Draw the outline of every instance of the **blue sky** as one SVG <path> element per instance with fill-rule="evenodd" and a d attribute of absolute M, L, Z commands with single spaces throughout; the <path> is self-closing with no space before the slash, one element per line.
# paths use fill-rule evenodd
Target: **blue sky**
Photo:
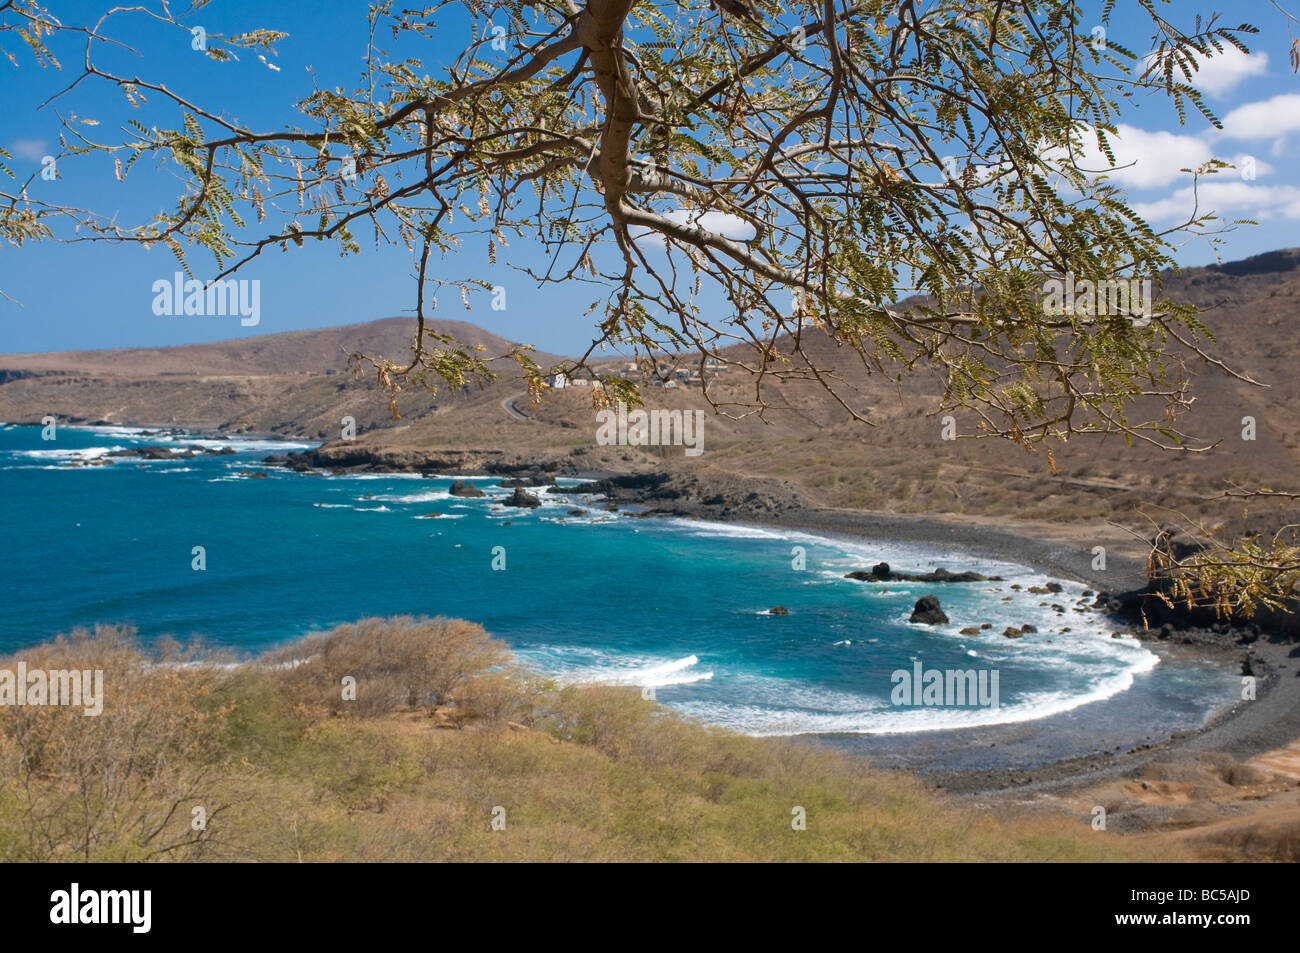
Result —
<path fill-rule="evenodd" d="M 261 323 L 247 329 L 232 317 L 156 317 L 151 308 L 153 282 L 177 270 L 169 251 L 154 247 L 46 243 L 0 250 L 0 290 L 17 301 L 0 298 L 0 352 L 181 344 L 350 323 L 411 312 L 413 305 L 413 261 L 404 248 L 377 247 L 361 233 L 362 254 L 340 258 L 334 246 L 312 243 L 258 260 L 240 276 L 261 279 Z M 1261 32 L 1248 40 L 1251 56 L 1231 52 L 1206 64 L 1196 81 L 1225 126 L 1219 133 L 1191 111 L 1185 127 L 1164 99 L 1135 99 L 1122 121 L 1117 152 L 1122 168 L 1111 175 L 1127 187 L 1135 208 L 1159 227 L 1172 224 L 1191 207 L 1187 176 L 1178 170 L 1216 157 L 1255 169 L 1253 178 L 1233 170 L 1202 186 L 1200 203 L 1230 218 L 1255 218 L 1261 225 L 1240 227 L 1229 237 L 1222 255 L 1230 260 L 1300 243 L 1300 82 L 1291 71 L 1287 51 L 1300 29 L 1268 0 L 1234 0 L 1221 22 L 1255 24 Z M 184 37 L 137 19 L 121 25 L 143 55 L 104 58 L 119 70 L 163 81 L 177 92 L 261 129 L 301 123 L 290 105 L 317 85 L 353 87 L 362 74 L 366 29 L 365 1 L 252 3 L 215 0 L 184 22 L 226 35 L 259 26 L 289 32 L 272 58 L 241 51 L 239 62 L 217 63 L 192 50 Z M 577 353 L 590 342 L 591 319 L 582 317 L 595 295 L 591 289 L 535 289 L 507 264 L 535 264 L 539 255 L 515 239 L 495 267 L 487 262 L 485 248 L 469 248 L 437 266 L 439 277 L 484 276 L 509 288 L 510 307 L 494 312 L 482 296 L 470 312 L 446 294 L 437 317 L 472 321 L 496 333 L 552 352 Z M 117 95 L 89 86 L 40 111 L 36 106 L 67 83 L 80 58 L 80 43 L 58 45 L 65 70 L 39 69 L 21 49 L 18 68 L 0 60 L 0 142 L 13 156 L 12 169 L 24 178 L 58 148 L 59 112 L 103 118 L 104 139 L 123 116 Z M 119 184 L 109 162 L 97 158 L 61 165 L 61 179 L 35 182 L 32 190 L 60 203 L 120 211 L 123 223 L 141 221 L 161 207 L 173 207 L 176 191 L 165 170 L 139 169 Z M 448 16 L 420 54 L 429 70 L 454 60 L 473 40 L 469 20 Z M 1146 50 L 1149 30 L 1125 33 L 1140 20 L 1132 0 L 1120 0 L 1110 33 L 1130 48 Z M 1190 30 L 1194 15 L 1226 10 L 1220 0 L 1177 0 L 1165 8 L 1170 19 Z M 65 23 L 89 23 L 110 4 L 49 2 Z M 1183 265 L 1205 264 L 1215 257 L 1205 240 L 1193 240 L 1177 256 Z M 1300 17 L 1300 0 L 1279 1 Z"/>

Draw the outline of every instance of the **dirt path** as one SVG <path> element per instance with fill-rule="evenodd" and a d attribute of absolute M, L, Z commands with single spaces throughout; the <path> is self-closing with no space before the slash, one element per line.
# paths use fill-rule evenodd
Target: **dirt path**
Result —
<path fill-rule="evenodd" d="M 518 411 L 515 406 L 515 401 L 520 398 L 526 396 L 524 393 L 518 393 L 502 398 L 501 405 L 504 411 L 510 416 L 515 419 L 526 422 L 530 422 L 531 418 Z"/>

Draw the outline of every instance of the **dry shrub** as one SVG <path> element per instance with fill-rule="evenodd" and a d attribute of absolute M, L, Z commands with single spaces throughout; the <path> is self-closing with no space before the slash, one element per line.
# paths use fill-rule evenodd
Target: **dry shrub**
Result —
<path fill-rule="evenodd" d="M 1224 785 L 1236 787 L 1260 784 L 1267 781 L 1266 776 L 1256 769 L 1239 761 L 1226 752 L 1203 753 L 1176 761 L 1154 762 L 1144 767 L 1140 776 L 1148 780 L 1179 783 L 1191 785 L 1191 794 L 1209 796 Z"/>
<path fill-rule="evenodd" d="M 262 656 L 260 663 L 280 667 L 279 682 L 292 700 L 309 708 L 320 708 L 336 714 L 381 715 L 401 708 L 450 709 L 459 720 L 474 717 L 503 717 L 522 706 L 522 684 L 510 664 L 512 657 L 506 645 L 490 637 L 481 625 L 454 619 L 403 616 L 386 618 L 369 618 L 315 635 Z M 355 700 L 345 699 L 344 678 L 355 678 Z"/>
<path fill-rule="evenodd" d="M 640 698 L 635 688 L 553 687 L 514 670 L 504 647 L 470 622 L 405 618 L 366 620 L 309 638 L 234 669 L 199 662 L 182 652 L 163 653 L 168 666 L 138 649 L 129 630 L 102 629 L 24 653 L 29 666 L 104 669 L 106 678 L 105 712 L 94 719 L 68 709 L 0 709 L 0 860 L 498 860 L 1077 860 L 1178 858 L 1176 847 L 1098 838 L 1074 820 L 999 818 L 935 800 L 917 781 L 869 772 L 864 760 L 796 742 L 749 738 L 691 723 Z M 472 731 L 442 731 L 448 712 L 479 716 Z M 813 820 L 804 834 L 791 830 L 791 805 L 803 806 Z M 208 807 L 208 831 L 190 830 L 190 809 Z M 347 674 L 357 679 L 357 702 L 342 702 L 341 679 Z M 508 810 L 510 835 L 491 829 L 497 805 Z M 345 710 L 377 717 L 324 717 Z M 506 725 L 507 717 L 533 726 Z"/>
<path fill-rule="evenodd" d="M 226 807 L 213 795 L 213 760 L 220 747 L 222 711 L 215 701 L 215 692 L 230 675 L 222 666 L 198 662 L 172 645 L 150 658 L 141 652 L 132 628 L 99 626 L 92 633 L 82 630 L 0 661 L 0 668 L 15 672 L 20 661 L 32 670 L 103 670 L 102 713 L 87 717 L 85 707 L 29 706 L 0 708 L 0 859 L 40 861 L 80 860 L 117 861 L 155 858 L 196 859 L 203 854 L 214 820 Z M 192 809 L 203 807 L 208 825 L 199 831 L 192 828 Z"/>
<path fill-rule="evenodd" d="M 1300 822 L 1287 819 L 1275 819 L 1265 816 L 1260 821 L 1209 827 L 1204 833 L 1194 832 L 1188 842 L 1198 848 L 1204 860 L 1227 862 L 1264 862 L 1293 863 L 1300 862 Z"/>
<path fill-rule="evenodd" d="M 1203 761 L 1227 784 L 1234 787 L 1251 786 L 1266 783 L 1269 777 L 1252 766 L 1239 761 L 1228 753 L 1212 753 L 1203 756 Z"/>

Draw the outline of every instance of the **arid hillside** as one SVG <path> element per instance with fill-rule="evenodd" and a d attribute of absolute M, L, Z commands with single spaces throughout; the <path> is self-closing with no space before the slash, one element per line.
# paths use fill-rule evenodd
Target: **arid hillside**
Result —
<path fill-rule="evenodd" d="M 48 413 L 66 422 L 161 426 L 241 433 L 271 433 L 325 439 L 339 436 L 341 418 L 354 416 L 359 434 L 378 428 L 400 426 L 371 378 L 348 372 L 348 358 L 355 353 L 401 361 L 411 355 L 416 325 L 414 318 L 389 318 L 367 323 L 181 347 L 5 355 L 0 358 L 0 418 L 14 422 L 35 422 Z M 402 409 L 414 417 L 433 414 L 442 406 L 471 404 L 486 397 L 473 388 L 463 393 L 413 391 L 402 396 Z M 483 347 L 484 359 L 507 354 L 511 343 L 474 325 L 454 321 L 432 322 L 433 329 L 455 336 L 466 345 Z M 508 380 L 517 379 L 517 367 L 507 360 L 492 364 Z M 555 355 L 537 354 L 535 359 L 547 365 L 560 359 Z"/>
<path fill-rule="evenodd" d="M 1253 386 L 1173 344 L 1165 360 L 1184 363 L 1191 375 L 1194 403 L 1179 425 L 1203 451 L 1169 451 L 1115 437 L 1077 439 L 1054 452 L 1060 473 L 1052 475 L 1045 452 L 1029 453 L 999 439 L 975 439 L 975 415 L 955 412 L 958 440 L 945 440 L 938 400 L 943 382 L 923 366 L 901 378 L 865 372 L 852 352 L 826 339 L 803 342 L 818 365 L 838 372 L 852 407 L 870 417 L 870 426 L 853 420 L 813 382 L 766 385 L 770 409 L 760 417 L 716 415 L 698 385 L 646 389 L 647 407 L 706 411 L 701 455 L 687 456 L 681 447 L 640 448 L 599 446 L 592 388 L 569 386 L 531 407 L 512 362 L 497 364 L 504 378 L 487 386 L 434 396 L 412 390 L 399 395 L 400 421 L 372 380 L 344 371 L 351 352 L 400 359 L 409 353 L 415 321 L 396 317 L 359 325 L 176 348 L 0 356 L 0 420 L 32 422 L 50 413 L 65 421 L 174 426 L 303 436 L 328 441 L 318 459 L 326 463 L 416 466 L 446 450 L 471 451 L 464 461 L 550 462 L 567 471 L 667 471 L 715 482 L 763 478 L 814 506 L 1048 521 L 1113 521 L 1139 529 L 1150 528 L 1140 506 L 1162 523 L 1182 511 L 1232 533 L 1269 532 L 1300 517 L 1286 502 L 1249 508 L 1212 500 L 1231 482 L 1288 491 L 1300 462 L 1300 384 L 1294 372 L 1300 299 L 1300 249 L 1164 276 L 1165 295 L 1203 308 L 1202 320 L 1217 340 L 1207 346 L 1225 365 L 1265 386 Z M 716 371 L 707 396 L 729 414 L 753 398 L 753 379 L 741 369 Z M 436 328 L 485 347 L 485 357 L 506 353 L 508 342 L 469 324 L 437 321 Z M 357 420 L 358 439 L 339 441 L 340 419 L 347 414 Z M 1255 440 L 1243 440 L 1243 417 L 1254 417 Z M 1134 415 L 1160 415 L 1153 405 Z M 539 354 L 543 367 L 560 358 Z"/>

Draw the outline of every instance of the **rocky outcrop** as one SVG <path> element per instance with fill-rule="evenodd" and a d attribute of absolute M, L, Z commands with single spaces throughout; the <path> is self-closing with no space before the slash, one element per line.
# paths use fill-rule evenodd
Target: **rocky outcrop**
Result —
<path fill-rule="evenodd" d="M 537 496 L 529 493 L 522 488 L 516 488 L 511 496 L 501 501 L 504 506 L 536 509 L 541 506 L 541 502 Z"/>
<path fill-rule="evenodd" d="M 1193 534 L 1188 528 L 1172 525 L 1167 525 L 1161 527 L 1152 540 L 1152 547 L 1167 553 L 1175 559 L 1180 561 L 1201 552 L 1205 547 L 1204 541 Z"/>
<path fill-rule="evenodd" d="M 937 567 L 934 571 L 926 573 L 906 573 L 893 570 L 888 563 L 883 562 L 876 565 L 869 571 L 854 571 L 846 574 L 845 578 L 871 582 L 908 581 L 947 583 L 956 583 L 990 581 L 1001 581 L 1001 577 L 984 575 L 969 571 L 953 573 L 942 567 Z"/>
<path fill-rule="evenodd" d="M 104 455 L 112 457 L 123 457 L 154 460 L 192 459 L 197 455 L 193 449 L 185 449 L 174 451 L 170 447 L 154 445 L 146 445 L 126 449 L 110 451 Z"/>
<path fill-rule="evenodd" d="M 542 479 L 543 474 L 554 474 L 566 469 L 555 459 L 523 456 L 493 449 L 460 450 L 456 449 L 427 450 L 415 448 L 357 446 L 349 442 L 325 444 L 314 449 L 267 457 L 265 462 L 282 465 L 297 471 L 320 469 L 333 471 L 356 470 L 367 472 L 418 472 L 428 476 L 439 474 L 484 474 Z"/>
<path fill-rule="evenodd" d="M 780 615 L 782 616 L 790 614 L 788 608 L 784 606 L 778 605 L 767 611 L 771 615 Z"/>
<path fill-rule="evenodd" d="M 534 473 L 501 481 L 495 485 L 501 488 L 512 489 L 534 487 L 541 487 L 553 485 L 554 481 L 552 477 L 535 474 Z"/>
<path fill-rule="evenodd" d="M 1166 580 L 1152 580 L 1145 588 L 1118 593 L 1099 592 L 1091 605 L 1131 625 L 1141 633 L 1138 637 L 1168 639 L 1180 633 L 1183 641 L 1199 641 L 1223 642 L 1226 635 L 1229 639 L 1242 638 L 1260 630 L 1293 640 L 1300 640 L 1300 600 L 1292 598 L 1283 610 L 1260 608 L 1250 617 L 1235 613 L 1229 618 L 1222 618 L 1211 605 L 1188 607 L 1183 600 L 1174 598 L 1172 607 L 1164 600 L 1161 590 L 1168 584 Z"/>
<path fill-rule="evenodd" d="M 931 594 L 921 597 L 915 604 L 914 609 L 909 619 L 909 623 L 937 625 L 949 623 L 949 619 L 943 611 L 937 597 Z"/>
<path fill-rule="evenodd" d="M 1030 593 L 1039 595 L 1052 594 L 1060 594 L 1064 589 L 1060 583 L 1052 582 L 1048 582 L 1042 586 L 1029 586 L 1025 591 Z M 1018 585 L 1011 588 L 1020 588 Z"/>
<path fill-rule="evenodd" d="M 450 495 L 458 497 L 471 498 L 479 498 L 487 496 L 484 492 L 476 486 L 461 480 L 453 481 L 453 483 L 449 490 Z"/>
<path fill-rule="evenodd" d="M 739 477 L 729 474 L 712 474 L 707 483 L 692 474 L 656 472 L 614 476 L 569 487 L 552 487 L 549 492 L 563 494 L 602 494 L 610 503 L 648 506 L 648 514 L 656 516 L 683 516 L 716 519 L 736 519 L 773 517 L 799 508 L 797 496 L 789 486 L 764 479 Z"/>

